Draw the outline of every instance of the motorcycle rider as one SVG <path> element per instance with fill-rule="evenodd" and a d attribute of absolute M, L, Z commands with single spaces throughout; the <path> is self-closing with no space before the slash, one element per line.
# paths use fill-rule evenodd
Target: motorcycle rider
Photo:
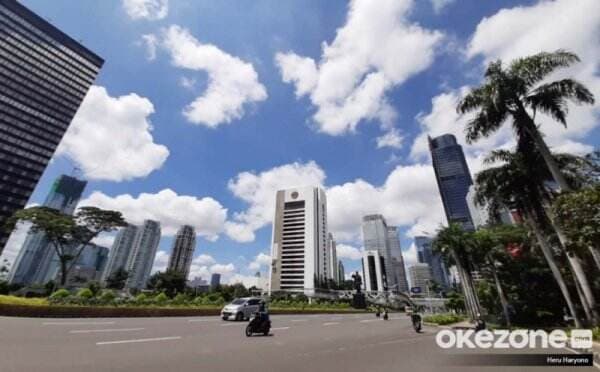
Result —
<path fill-rule="evenodd" d="M 422 325 L 422 318 L 418 311 L 419 311 L 419 307 L 415 307 L 415 309 L 411 311 L 411 319 L 414 330 L 419 333 L 421 329 Z"/>

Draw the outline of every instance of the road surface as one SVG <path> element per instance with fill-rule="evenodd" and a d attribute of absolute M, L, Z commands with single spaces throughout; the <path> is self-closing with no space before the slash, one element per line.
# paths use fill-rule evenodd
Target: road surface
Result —
<path fill-rule="evenodd" d="M 545 368 L 536 367 L 478 367 L 450 366 L 456 359 L 456 351 L 445 351 L 436 346 L 434 337 L 438 329 L 426 327 L 421 335 L 414 332 L 407 316 L 403 314 L 392 314 L 389 321 L 378 320 L 371 314 L 347 314 L 343 315 L 286 315 L 272 316 L 273 328 L 270 336 L 244 337 L 245 322 L 226 322 L 216 317 L 76 319 L 41 319 L 0 317 L 0 368 L 1 372 L 140 371 L 312 371 L 452 371 L 539 371 Z M 592 371 L 593 367 L 555 368 L 552 370 Z"/>

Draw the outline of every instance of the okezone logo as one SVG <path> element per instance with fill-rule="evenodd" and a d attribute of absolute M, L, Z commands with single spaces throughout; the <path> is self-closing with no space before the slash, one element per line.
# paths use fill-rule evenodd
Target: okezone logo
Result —
<path fill-rule="evenodd" d="M 473 330 L 443 330 L 438 332 L 436 336 L 436 342 L 439 347 L 445 349 L 456 348 L 461 349 L 465 348 L 472 349 L 478 348 L 483 349 L 512 349 L 535 348 L 554 348 L 558 349 L 570 346 L 573 348 L 588 349 L 592 347 L 592 331 L 585 329 L 580 329 L 576 330 L 572 330 L 570 339 L 565 331 L 561 330 L 554 330 L 549 333 L 543 330 L 516 330 L 512 331 L 504 330 L 493 330 L 495 331 L 484 330 L 477 332 Z"/>

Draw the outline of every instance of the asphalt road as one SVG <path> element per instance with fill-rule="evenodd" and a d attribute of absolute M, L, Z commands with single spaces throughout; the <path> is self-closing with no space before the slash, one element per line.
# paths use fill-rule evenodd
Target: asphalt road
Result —
<path fill-rule="evenodd" d="M 452 365 L 461 362 L 455 351 L 446 351 L 437 347 L 434 340 L 437 329 L 426 327 L 421 335 L 414 332 L 408 318 L 402 314 L 392 314 L 389 321 L 378 320 L 371 314 L 348 314 L 344 315 L 288 315 L 272 316 L 273 327 L 270 336 L 244 337 L 245 322 L 226 322 L 216 317 L 76 319 L 37 319 L 0 317 L 0 372 L 137 371 L 312 371 L 387 371 L 542 371 L 544 367 L 468 367 Z M 553 370 L 592 371 L 593 367 L 553 368 Z"/>

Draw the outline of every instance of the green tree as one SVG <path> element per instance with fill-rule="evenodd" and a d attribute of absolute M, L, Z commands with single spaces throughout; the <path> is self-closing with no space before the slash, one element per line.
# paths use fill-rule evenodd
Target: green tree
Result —
<path fill-rule="evenodd" d="M 485 73 L 485 81 L 482 85 L 471 90 L 459 103 L 457 110 L 461 114 L 476 111 L 475 116 L 468 123 L 466 129 L 467 142 L 472 142 L 492 134 L 510 119 L 517 136 L 527 135 L 531 137 L 553 177 L 563 191 L 572 189 L 560 170 L 535 122 L 536 113 L 541 112 L 547 114 L 566 127 L 567 102 L 594 104 L 593 94 L 582 84 L 569 78 L 546 83 L 542 83 L 546 77 L 557 69 L 567 67 L 579 61 L 578 55 L 565 51 L 559 50 L 551 53 L 544 52 L 514 60 L 506 68 L 500 60 L 490 63 Z"/>
<path fill-rule="evenodd" d="M 33 207 L 17 211 L 6 223 L 7 230 L 12 231 L 17 223 L 27 221 L 31 223 L 30 231 L 43 233 L 59 258 L 60 264 L 60 285 L 65 286 L 68 275 L 84 248 L 101 233 L 113 231 L 119 227 L 125 226 L 125 222 L 120 212 L 100 209 L 95 207 L 83 207 L 78 209 L 74 215 L 61 214 L 58 210 L 42 206 L 40 207 Z"/>
<path fill-rule="evenodd" d="M 481 312 L 481 308 L 477 294 L 473 283 L 473 279 L 471 274 L 473 267 L 469 250 L 472 243 L 471 233 L 464 231 L 460 225 L 452 223 L 447 227 L 443 227 L 438 230 L 432 246 L 435 251 L 440 253 L 452 264 L 456 266 L 460 279 L 463 290 L 467 312 L 472 319 L 476 319 Z"/>
<path fill-rule="evenodd" d="M 178 271 L 174 270 L 168 270 L 164 272 L 158 272 L 152 275 L 149 279 L 147 284 L 147 288 L 152 290 L 161 292 L 166 294 L 168 297 L 173 298 L 176 294 L 184 292 L 186 285 L 186 279 L 184 274 Z"/>
<path fill-rule="evenodd" d="M 122 290 L 126 283 L 127 278 L 129 277 L 129 273 L 125 269 L 121 267 L 111 274 L 106 280 L 106 287 L 110 289 Z"/>

